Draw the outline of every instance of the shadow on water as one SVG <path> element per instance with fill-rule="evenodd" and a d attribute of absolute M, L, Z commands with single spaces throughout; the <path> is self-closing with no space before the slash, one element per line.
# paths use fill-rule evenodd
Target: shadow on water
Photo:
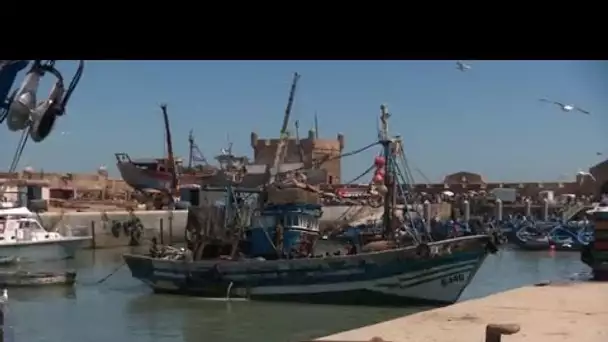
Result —
<path fill-rule="evenodd" d="M 43 287 L 35 289 L 29 288 L 18 288 L 10 290 L 10 301 L 27 302 L 29 301 L 36 302 L 52 300 L 76 300 L 76 291 L 73 287 L 55 286 L 48 287 Z"/>
<path fill-rule="evenodd" d="M 122 267 L 102 284 L 94 284 L 124 263 L 121 255 L 130 249 L 113 250 L 83 251 L 73 260 L 36 264 L 37 268 L 76 269 L 78 273 L 76 288 L 10 289 L 8 322 L 17 341 L 67 341 L 108 342 L 184 342 L 216 341 L 221 342 L 258 341 L 278 342 L 295 341 L 317 337 L 378 322 L 416 312 L 424 308 L 381 308 L 236 301 L 230 302 L 166 295 L 155 295 L 142 283 L 132 278 L 127 267 Z M 488 258 L 471 284 L 463 295 L 463 299 L 475 298 L 507 289 L 548 280 L 563 280 L 587 269 L 579 260 L 579 254 L 567 252 L 519 252 L 504 250 Z"/>
<path fill-rule="evenodd" d="M 151 339 L 154 332 L 171 330 L 166 327 L 169 321 L 182 328 L 180 333 L 185 342 L 216 341 L 297 341 L 321 336 L 363 325 L 371 324 L 419 311 L 425 308 L 385 308 L 330 306 L 241 301 L 234 302 L 170 296 L 150 295 L 136 298 L 129 302 L 127 310 L 132 323 L 147 328 L 137 331 L 137 335 L 146 336 Z"/>

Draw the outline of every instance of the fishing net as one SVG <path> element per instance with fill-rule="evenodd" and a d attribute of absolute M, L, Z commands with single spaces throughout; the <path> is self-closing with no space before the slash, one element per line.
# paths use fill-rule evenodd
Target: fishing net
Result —
<path fill-rule="evenodd" d="M 268 203 L 275 204 L 290 204 L 294 203 L 311 204 L 320 204 L 320 197 L 318 193 L 312 192 L 308 190 L 299 188 L 268 188 L 267 199 Z"/>

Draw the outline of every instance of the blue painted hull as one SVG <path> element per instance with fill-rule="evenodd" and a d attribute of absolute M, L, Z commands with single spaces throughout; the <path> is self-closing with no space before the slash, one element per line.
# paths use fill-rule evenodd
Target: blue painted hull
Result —
<path fill-rule="evenodd" d="M 455 302 L 474 276 L 488 253 L 489 237 L 478 235 L 447 240 L 429 244 L 428 255 L 413 247 L 408 247 L 364 254 L 284 260 L 254 260 L 232 261 L 210 260 L 191 262 L 155 259 L 139 255 L 124 255 L 125 260 L 133 275 L 159 292 L 215 297 L 240 297 L 252 299 L 299 301 L 305 302 L 374 305 L 398 305 L 423 303 L 432 304 L 446 304 Z"/>

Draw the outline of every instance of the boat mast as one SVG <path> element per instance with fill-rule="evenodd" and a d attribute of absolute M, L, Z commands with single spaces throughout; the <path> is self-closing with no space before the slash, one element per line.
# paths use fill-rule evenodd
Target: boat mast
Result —
<path fill-rule="evenodd" d="M 388 119 L 390 115 L 387 110 L 387 106 L 383 104 L 380 108 L 381 109 L 379 139 L 380 137 L 380 143 L 383 147 L 383 151 L 385 162 L 385 172 L 384 183 L 386 190 L 384 201 L 383 226 L 383 234 L 385 238 L 392 237 L 393 233 L 393 213 L 395 205 L 395 191 L 396 179 L 391 150 L 392 148 L 392 140 L 389 136 L 388 129 Z"/>

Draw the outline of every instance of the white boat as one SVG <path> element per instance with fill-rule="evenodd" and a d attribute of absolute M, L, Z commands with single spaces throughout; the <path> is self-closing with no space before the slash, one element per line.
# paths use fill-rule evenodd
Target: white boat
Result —
<path fill-rule="evenodd" d="M 89 244 L 93 236 L 64 236 L 59 233 L 46 231 L 42 226 L 34 213 L 25 207 L 16 207 L 12 208 L 0 208 L 0 256 L 20 258 L 18 260 L 47 260 L 73 258 L 77 250 Z"/>

